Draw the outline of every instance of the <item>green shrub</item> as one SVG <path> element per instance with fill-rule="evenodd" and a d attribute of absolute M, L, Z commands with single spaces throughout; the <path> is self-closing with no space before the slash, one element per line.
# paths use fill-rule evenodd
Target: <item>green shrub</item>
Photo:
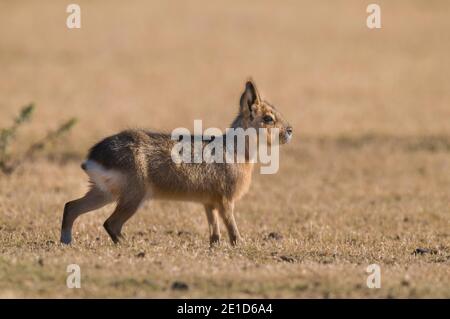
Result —
<path fill-rule="evenodd" d="M 58 126 L 57 129 L 48 132 L 46 136 L 30 145 L 22 156 L 14 157 L 9 153 L 10 147 L 16 138 L 17 132 L 26 122 L 30 121 L 35 110 L 35 105 L 32 103 L 22 108 L 20 113 L 14 120 L 12 125 L 6 128 L 0 129 L 0 171 L 5 174 L 10 174 L 14 172 L 18 166 L 19 166 L 28 159 L 29 159 L 38 151 L 43 149 L 47 144 L 56 140 L 71 129 L 76 123 L 76 119 L 72 118 Z"/>

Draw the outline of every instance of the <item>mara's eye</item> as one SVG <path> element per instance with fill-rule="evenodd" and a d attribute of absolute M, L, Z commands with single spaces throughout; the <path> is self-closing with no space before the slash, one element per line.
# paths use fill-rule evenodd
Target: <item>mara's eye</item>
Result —
<path fill-rule="evenodd" d="M 272 124 L 274 121 L 273 117 L 268 115 L 264 116 L 263 119 L 264 123 L 268 124 Z"/>

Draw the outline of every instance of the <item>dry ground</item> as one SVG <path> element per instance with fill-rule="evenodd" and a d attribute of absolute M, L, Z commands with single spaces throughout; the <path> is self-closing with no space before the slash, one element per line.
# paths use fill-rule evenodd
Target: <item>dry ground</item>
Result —
<path fill-rule="evenodd" d="M 82 30 L 66 30 L 65 1 L 0 1 L 0 127 L 7 125 L 22 105 L 34 101 L 38 109 L 34 121 L 23 128 L 14 151 L 20 153 L 27 141 L 40 137 L 67 117 L 77 116 L 80 121 L 63 142 L 50 147 L 10 176 L 0 176 L 0 297 L 445 297 L 450 298 L 450 225 L 449 221 L 450 177 L 450 91 L 448 85 L 450 70 L 450 1 L 378 1 L 382 9 L 383 29 L 371 31 L 365 27 L 365 1 L 291 1 L 248 1 L 242 2 L 180 1 L 78 1 L 82 9 Z M 278 175 L 256 175 L 250 192 L 237 206 L 237 221 L 246 242 L 234 249 L 226 242 L 214 249 L 208 249 L 206 218 L 200 205 L 165 202 L 146 203 L 125 228 L 129 241 L 117 247 L 111 243 L 101 226 L 112 207 L 80 217 L 75 226 L 75 244 L 64 248 L 58 242 L 63 203 L 83 194 L 88 182 L 79 165 L 89 146 L 100 138 L 124 128 L 137 126 L 171 131 L 176 126 L 192 127 L 194 119 L 203 119 L 206 126 L 226 127 L 236 112 L 238 96 L 248 75 L 252 75 L 268 98 L 284 113 L 294 128 L 294 142 L 281 149 L 281 167 Z M 67 264 L 80 264 L 82 275 L 82 289 L 66 289 Z M 374 262 L 381 266 L 382 288 L 367 289 L 365 268 Z M 176 281 L 188 284 L 188 290 L 170 289 Z M 429 248 L 429 253 L 413 255 L 416 248 Z M 273 231 L 283 238 L 268 238 Z"/>

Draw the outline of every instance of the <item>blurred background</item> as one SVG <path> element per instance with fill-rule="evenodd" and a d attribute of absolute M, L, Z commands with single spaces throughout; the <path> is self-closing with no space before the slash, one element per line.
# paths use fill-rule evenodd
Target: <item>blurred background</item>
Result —
<path fill-rule="evenodd" d="M 72 115 L 80 119 L 78 131 L 69 144 L 81 151 L 99 137 L 116 131 L 121 128 L 138 126 L 170 130 L 177 126 L 191 127 L 193 119 L 203 119 L 208 126 L 226 127 L 232 119 L 245 78 L 252 75 L 266 97 L 283 111 L 294 127 L 297 136 L 375 133 L 406 135 L 450 133 L 448 76 L 450 69 L 448 56 L 450 47 L 448 14 L 450 5 L 447 1 L 378 1 L 382 12 L 382 29 L 369 30 L 366 25 L 368 2 L 302 1 L 243 1 L 231 4 L 200 1 L 80 1 L 82 29 L 67 29 L 66 24 L 68 2 L 54 1 L 0 1 L 0 40 L 0 125 L 8 121 L 21 105 L 34 101 L 38 109 L 37 120 L 29 130 L 37 135 L 54 122 Z"/>

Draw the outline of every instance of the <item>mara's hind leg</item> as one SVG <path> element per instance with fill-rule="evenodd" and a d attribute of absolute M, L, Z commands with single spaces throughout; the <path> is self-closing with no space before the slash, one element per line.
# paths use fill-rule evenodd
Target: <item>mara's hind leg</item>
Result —
<path fill-rule="evenodd" d="M 236 245 L 238 242 L 242 240 L 242 238 L 238 230 L 235 220 L 233 211 L 234 209 L 234 204 L 235 203 L 223 201 L 225 202 L 219 207 L 219 213 L 222 218 L 227 229 L 231 245 Z"/>
<path fill-rule="evenodd" d="M 213 205 L 209 204 L 204 204 L 209 227 L 210 243 L 211 246 L 220 242 L 220 231 L 217 211 Z"/>
<path fill-rule="evenodd" d="M 61 232 L 61 236 L 60 241 L 65 244 L 70 244 L 72 237 L 72 230 L 73 224 L 77 217 L 83 214 L 88 212 L 102 207 L 107 204 L 111 202 L 111 197 L 100 190 L 95 186 L 89 190 L 84 197 L 68 202 L 65 204 L 62 222 Z"/>
<path fill-rule="evenodd" d="M 115 244 L 120 241 L 122 228 L 126 221 L 134 215 L 138 209 L 144 197 L 144 192 L 138 192 L 131 195 L 124 195 L 119 198 L 117 205 L 114 211 L 110 217 L 105 221 L 104 226 L 105 229 Z"/>

